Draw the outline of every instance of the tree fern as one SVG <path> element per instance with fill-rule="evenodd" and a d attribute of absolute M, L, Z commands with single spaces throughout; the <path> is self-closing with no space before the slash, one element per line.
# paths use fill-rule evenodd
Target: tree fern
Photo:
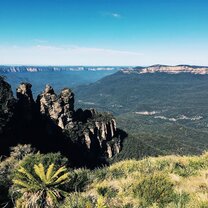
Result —
<path fill-rule="evenodd" d="M 61 188 L 62 185 L 69 181 L 69 174 L 65 166 L 61 167 L 57 170 L 54 170 L 55 164 L 50 164 L 46 171 L 42 163 L 34 164 L 34 172 L 30 173 L 24 167 L 20 167 L 17 171 L 13 180 L 15 191 L 20 194 L 20 198 L 16 202 L 16 206 L 28 208 L 45 207 L 57 207 L 58 201 L 64 198 L 65 192 Z"/>

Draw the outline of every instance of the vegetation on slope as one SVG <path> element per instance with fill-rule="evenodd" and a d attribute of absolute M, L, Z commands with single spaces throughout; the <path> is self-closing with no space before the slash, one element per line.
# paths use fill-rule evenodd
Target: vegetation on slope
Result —
<path fill-rule="evenodd" d="M 140 159 L 146 156 L 171 155 L 169 154 L 184 155 L 196 154 L 200 155 L 203 151 L 208 149 L 208 135 L 207 130 L 203 130 L 199 128 L 193 127 L 188 127 L 186 123 L 182 124 L 175 122 L 168 121 L 164 120 L 156 119 L 152 116 L 137 115 L 137 114 L 131 112 L 117 116 L 117 120 L 119 124 L 119 127 L 128 133 L 128 138 L 124 139 L 122 152 L 113 159 L 116 161 L 130 159 Z"/>
<path fill-rule="evenodd" d="M 172 154 L 188 155 L 191 154 L 200 154 L 207 149 L 207 144 L 208 132 L 207 128 L 208 124 L 208 93 L 207 89 L 208 85 L 208 75 L 197 75 L 189 73 L 172 74 L 162 73 L 152 73 L 143 74 L 118 72 L 110 76 L 108 76 L 92 84 L 79 87 L 75 90 L 79 106 L 88 108 L 92 107 L 100 110 L 113 112 L 116 117 L 118 127 L 124 130 L 128 133 L 128 137 L 123 144 L 123 151 L 118 155 L 119 159 L 126 159 L 133 158 L 137 159 L 146 156 L 152 156 Z M 143 114 L 145 112 L 148 114 Z"/>
<path fill-rule="evenodd" d="M 12 150 L 11 156 L 1 161 L 0 166 L 0 201 L 1 207 L 14 207 L 13 203 L 16 203 L 16 207 L 27 207 L 34 208 L 39 207 L 84 208 L 140 208 L 200 208 L 204 208 L 208 207 L 208 151 L 199 156 L 171 156 L 149 157 L 142 160 L 127 160 L 116 163 L 110 166 L 93 170 L 89 170 L 84 168 L 78 169 L 73 169 L 69 168 L 67 159 L 56 153 L 46 154 L 34 153 L 30 146 L 19 146 Z"/>

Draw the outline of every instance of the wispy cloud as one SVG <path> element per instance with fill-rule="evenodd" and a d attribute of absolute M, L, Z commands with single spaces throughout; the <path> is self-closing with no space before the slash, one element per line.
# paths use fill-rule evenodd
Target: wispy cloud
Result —
<path fill-rule="evenodd" d="M 122 17 L 121 14 L 117 13 L 112 13 L 111 15 L 115 18 L 121 18 Z"/>
<path fill-rule="evenodd" d="M 114 18 L 118 18 L 116 19 L 122 18 L 122 15 L 120 13 L 112 12 L 104 12 L 100 14 L 104 15 L 103 16 L 113 17 Z"/>
<path fill-rule="evenodd" d="M 43 44 L 38 44 L 31 46 L 22 46 L 14 45 L 8 46 L 0 45 L 0 65 L 2 64 L 37 65 L 124 65 L 152 65 L 159 62 L 160 63 L 170 65 L 175 65 L 179 64 L 184 63 L 195 65 L 208 65 L 207 60 L 208 53 L 205 51 L 199 55 L 199 51 L 192 50 L 191 53 L 185 49 L 178 50 L 163 50 L 156 48 L 153 50 L 147 50 L 143 49 L 142 53 L 138 51 L 124 50 L 115 49 L 107 48 L 99 48 L 76 46 L 66 46 Z M 184 54 L 188 54 L 189 52 L 189 56 L 184 56 Z"/>
<path fill-rule="evenodd" d="M 41 44 L 29 47 L 9 47 L 5 48 L 0 46 L 0 64 L 26 64 L 31 65 L 29 64 L 38 65 L 136 65 L 136 62 L 141 59 L 143 55 L 142 53 L 123 50 L 108 49 L 102 48 L 95 48 L 75 46 L 66 47 L 68 46 L 59 47 L 51 45 L 39 45 Z"/>
<path fill-rule="evenodd" d="M 47 43 L 48 43 L 48 40 L 40 39 L 33 39 L 33 42 L 40 43 L 40 44 Z"/>

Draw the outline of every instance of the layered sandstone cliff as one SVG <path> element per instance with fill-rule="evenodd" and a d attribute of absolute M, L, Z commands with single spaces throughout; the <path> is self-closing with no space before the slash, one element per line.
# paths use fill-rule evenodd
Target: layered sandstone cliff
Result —
<path fill-rule="evenodd" d="M 200 66 L 182 65 L 171 66 L 165 65 L 152 65 L 154 66 L 140 67 L 135 67 L 135 68 L 130 70 L 128 69 L 121 70 L 125 73 L 137 73 L 141 74 L 150 73 L 155 73 L 159 72 L 171 74 L 188 73 L 195 74 L 199 74 L 203 75 L 208 74 L 208 67 L 204 66 Z"/>

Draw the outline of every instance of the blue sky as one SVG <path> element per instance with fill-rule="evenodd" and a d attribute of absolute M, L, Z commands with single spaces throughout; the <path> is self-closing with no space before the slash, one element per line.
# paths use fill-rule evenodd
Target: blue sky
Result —
<path fill-rule="evenodd" d="M 166 64 L 185 64 L 208 65 L 208 0 L 0 0 L 0 64 L 20 64 L 43 65 L 137 65 Z"/>

